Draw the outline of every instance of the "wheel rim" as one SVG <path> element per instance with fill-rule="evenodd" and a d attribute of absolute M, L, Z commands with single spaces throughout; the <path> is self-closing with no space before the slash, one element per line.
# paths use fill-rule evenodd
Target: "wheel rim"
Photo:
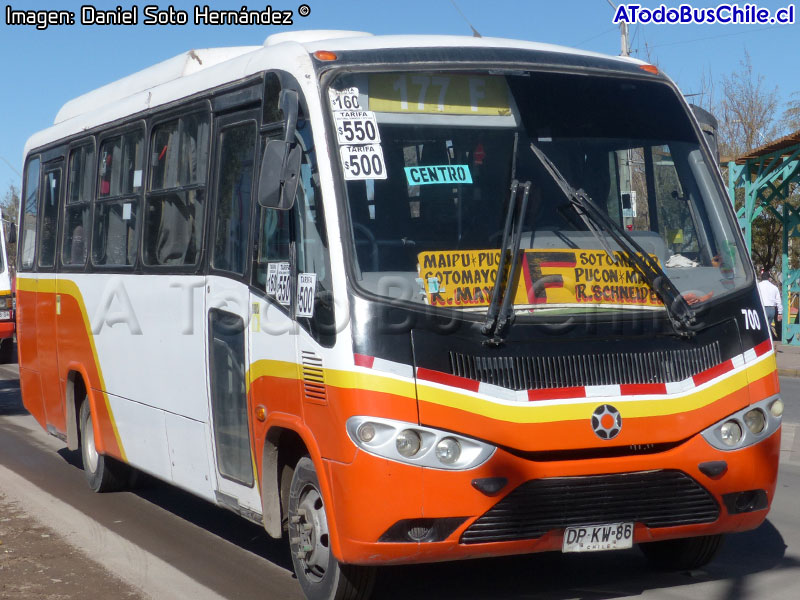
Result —
<path fill-rule="evenodd" d="M 313 484 L 308 484 L 303 488 L 299 499 L 296 518 L 296 536 L 297 548 L 295 552 L 302 565 L 304 571 L 310 580 L 319 581 L 323 579 L 327 570 L 330 557 L 329 536 L 325 507 L 319 490 Z"/>
<path fill-rule="evenodd" d="M 93 427 L 91 414 L 87 417 L 85 427 L 83 433 L 83 441 L 82 446 L 84 463 L 84 467 L 87 468 L 92 474 L 96 471 L 98 463 L 98 453 L 95 444 Z"/>

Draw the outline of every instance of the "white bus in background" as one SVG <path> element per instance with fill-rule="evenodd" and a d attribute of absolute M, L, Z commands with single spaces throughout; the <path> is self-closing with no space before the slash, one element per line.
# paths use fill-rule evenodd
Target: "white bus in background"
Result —
<path fill-rule="evenodd" d="M 14 356 L 15 330 L 15 305 L 14 274 L 7 258 L 7 243 L 14 243 L 16 239 L 16 229 L 12 223 L 7 222 L 0 209 L 0 363 L 7 363 L 12 361 Z"/>
<path fill-rule="evenodd" d="M 299 583 L 309 599 L 367 598 L 377 566 L 547 551 L 582 552 L 639 546 L 658 567 L 693 569 L 712 560 L 724 533 L 758 527 L 766 517 L 776 486 L 782 408 L 773 349 L 764 324 L 752 267 L 713 158 L 681 93 L 656 67 L 639 61 L 526 42 L 438 36 L 373 36 L 351 32 L 288 32 L 254 47 L 193 50 L 70 101 L 59 111 L 53 126 L 30 137 L 25 150 L 18 267 L 19 357 L 23 401 L 42 427 L 82 453 L 86 478 L 93 491 L 120 489 L 137 468 L 263 525 L 270 537 L 286 536 Z M 624 195 L 637 194 L 636 216 L 624 217 Z"/>

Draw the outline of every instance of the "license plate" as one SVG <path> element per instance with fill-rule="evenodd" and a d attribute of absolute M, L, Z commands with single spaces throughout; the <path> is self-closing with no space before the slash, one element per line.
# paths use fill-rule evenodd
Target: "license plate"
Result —
<path fill-rule="evenodd" d="M 614 523 L 610 524 L 573 527 L 566 528 L 563 539 L 562 552 L 590 552 L 631 548 L 633 543 L 633 523 Z"/>
<path fill-rule="evenodd" d="M 11 312 L 7 310 L 0 310 L 0 320 L 9 320 L 11 317 Z"/>

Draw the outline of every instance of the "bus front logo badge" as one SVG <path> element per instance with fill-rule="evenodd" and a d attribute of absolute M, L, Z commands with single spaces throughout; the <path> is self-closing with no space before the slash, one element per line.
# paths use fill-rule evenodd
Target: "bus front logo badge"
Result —
<path fill-rule="evenodd" d="M 621 416 L 618 410 L 610 405 L 605 404 L 596 408 L 592 415 L 591 421 L 593 429 L 596 435 L 602 439 L 609 440 L 615 438 L 620 432 L 622 423 Z"/>

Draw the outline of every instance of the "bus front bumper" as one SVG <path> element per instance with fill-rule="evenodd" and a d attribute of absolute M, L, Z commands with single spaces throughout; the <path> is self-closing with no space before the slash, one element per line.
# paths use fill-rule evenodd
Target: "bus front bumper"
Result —
<path fill-rule="evenodd" d="M 747 530 L 758 527 L 765 519 L 774 495 L 780 451 L 780 430 L 750 447 L 727 452 L 714 449 L 699 435 L 668 451 L 619 457 L 542 461 L 528 460 L 500 449 L 482 466 L 466 471 L 445 471 L 400 464 L 359 451 L 351 464 L 327 461 L 325 465 L 332 489 L 339 543 L 333 546 L 340 561 L 355 564 L 393 564 L 427 562 L 561 550 L 565 527 L 549 528 L 543 516 L 545 500 L 560 519 L 572 519 L 569 525 L 609 523 L 592 508 L 601 505 L 596 494 L 615 496 L 622 503 L 636 497 L 646 504 L 661 493 L 661 505 L 650 508 L 675 512 L 673 521 L 646 524 L 634 518 L 624 520 L 634 522 L 634 543 Z M 704 505 L 699 513 L 692 507 L 696 500 Z M 594 499 L 587 504 L 579 499 L 585 494 Z"/>

